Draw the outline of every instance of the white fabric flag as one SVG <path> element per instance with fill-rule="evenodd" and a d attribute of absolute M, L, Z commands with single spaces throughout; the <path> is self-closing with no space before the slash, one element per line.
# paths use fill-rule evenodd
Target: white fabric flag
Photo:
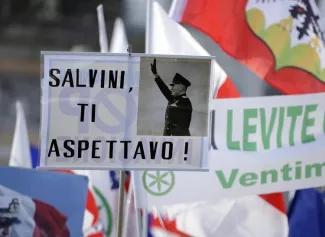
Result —
<path fill-rule="evenodd" d="M 150 31 L 152 35 L 151 38 L 152 39 L 150 52 L 153 54 L 165 54 L 186 55 L 211 56 L 193 37 L 184 27 L 170 19 L 166 13 L 162 8 L 157 2 L 153 2 L 152 27 Z M 225 84 L 226 80 L 230 80 L 227 75 L 222 68 L 221 68 L 214 59 L 212 66 L 212 77 L 215 78 L 213 86 L 216 88 L 215 95 L 221 87 Z"/>
<path fill-rule="evenodd" d="M 204 237 L 218 236 L 237 237 L 287 237 L 287 224 L 284 219 L 287 217 L 262 199 L 255 196 L 248 196 L 248 197 L 237 199 L 224 199 L 212 204 L 203 202 L 190 205 L 184 205 L 174 206 L 165 209 L 165 215 L 170 219 L 176 219 L 176 232 L 174 228 L 165 228 L 159 225 L 155 225 L 151 227 L 151 232 L 154 237 L 166 237 L 164 236 L 183 237 L 197 236 Z M 179 232 L 185 233 L 180 234 Z"/>
<path fill-rule="evenodd" d="M 16 103 L 16 122 L 14 135 L 11 152 L 9 163 L 9 166 L 12 166 L 28 168 L 32 168 L 32 164 L 30 146 L 27 126 L 23 107 L 22 103 L 18 100 Z"/>
<path fill-rule="evenodd" d="M 275 207 L 258 196 L 253 196 L 237 199 L 227 199 L 213 203 L 199 202 L 188 204 L 182 204 L 162 207 L 160 211 L 164 210 L 166 214 L 163 218 L 168 217 L 176 220 L 176 228 L 169 229 L 163 224 L 150 226 L 151 232 L 154 236 L 167 236 L 167 234 L 159 235 L 158 232 L 164 232 L 168 231 L 169 236 L 184 236 L 177 231 L 185 232 L 190 236 L 198 236 L 202 237 L 219 236 L 240 237 L 287 237 L 288 230 L 287 219 L 283 209 Z M 152 34 L 151 38 L 153 39 L 151 53 L 157 54 L 196 55 L 209 55 L 203 48 L 190 34 L 185 28 L 170 19 L 158 3 L 153 2 L 153 19 L 151 32 Z M 214 65 L 215 83 L 219 91 L 228 79 L 223 71 L 216 62 Z M 195 173 L 189 172 L 187 175 L 191 176 L 191 180 L 195 179 Z M 190 185 L 194 189 L 195 185 L 187 181 L 182 185 Z M 206 181 L 195 184 L 201 186 L 206 185 Z M 212 198 L 209 193 L 201 194 L 202 197 L 206 196 Z M 190 193 L 186 192 L 188 197 L 197 191 L 193 190 Z M 185 191 L 180 188 L 178 192 Z M 141 191 L 137 189 L 136 194 Z M 200 174 L 204 176 L 210 174 Z M 233 91 L 227 91 L 231 94 Z M 138 176 L 137 178 L 143 178 Z"/>
<path fill-rule="evenodd" d="M 89 187 L 90 193 L 87 194 L 92 196 L 88 197 L 87 204 L 87 209 L 85 212 L 83 228 L 83 232 L 85 236 L 90 237 L 94 236 L 98 237 L 115 236 L 117 235 L 116 229 L 118 209 L 117 210 L 118 190 L 118 172 L 112 171 L 112 173 L 107 171 L 91 170 L 74 170 L 73 173 L 80 175 L 86 175 L 89 179 Z M 93 200 L 96 203 L 92 203 Z"/>
<path fill-rule="evenodd" d="M 116 18 L 112 35 L 110 46 L 110 52 L 113 53 L 127 53 L 127 49 L 128 43 L 127 37 L 123 20 L 120 18 Z"/>
<path fill-rule="evenodd" d="M 108 51 L 108 43 L 107 38 L 106 27 L 104 15 L 103 6 L 101 3 L 97 8 L 98 28 L 99 26 L 99 37 L 100 49 L 102 53 L 107 53 Z"/>

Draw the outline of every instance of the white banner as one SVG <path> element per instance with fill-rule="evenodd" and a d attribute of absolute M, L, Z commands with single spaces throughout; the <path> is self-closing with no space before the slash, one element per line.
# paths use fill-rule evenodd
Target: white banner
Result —
<path fill-rule="evenodd" d="M 325 93 L 314 94 L 287 96 L 274 96 L 253 98 L 227 99 L 215 100 L 213 104 L 214 123 L 212 129 L 211 145 L 215 150 L 216 146 L 220 150 L 260 151 L 269 151 L 276 149 L 295 146 L 314 141 L 325 134 Z"/>
<path fill-rule="evenodd" d="M 209 172 L 142 171 L 137 174 L 134 183 L 137 195 L 136 202 L 138 208 L 150 208 L 154 206 L 160 206 L 201 201 L 213 202 L 220 198 L 279 192 L 325 185 L 325 179 L 321 176 L 325 175 L 325 93 L 321 94 L 290 96 L 281 96 L 254 98 L 228 99 L 216 100 L 213 104 L 213 117 L 211 129 L 211 149 L 209 153 Z"/>
<path fill-rule="evenodd" d="M 154 169 L 201 169 L 206 163 L 203 158 L 207 158 L 210 119 L 209 114 L 210 109 L 209 101 L 212 97 L 211 78 L 211 57 L 197 57 L 153 55 L 121 54 L 83 53 L 57 53 L 45 52 L 44 57 L 44 77 L 42 89 L 41 166 L 49 168 L 86 169 L 123 168 Z"/>
<path fill-rule="evenodd" d="M 262 194 L 287 191 L 312 187 L 317 187 L 325 184 L 324 176 L 325 174 L 325 150 L 324 145 L 325 139 L 321 139 L 323 140 L 301 146 L 295 149 L 287 148 L 262 155 L 257 153 L 251 154 L 233 151 L 215 152 L 210 152 L 210 166 L 211 168 L 209 172 L 164 171 L 141 171 L 136 177 L 135 183 L 136 191 L 136 204 L 138 208 L 149 208 L 184 203 L 203 201 L 212 203 L 222 198 L 229 197 L 237 197 L 256 194 Z"/>

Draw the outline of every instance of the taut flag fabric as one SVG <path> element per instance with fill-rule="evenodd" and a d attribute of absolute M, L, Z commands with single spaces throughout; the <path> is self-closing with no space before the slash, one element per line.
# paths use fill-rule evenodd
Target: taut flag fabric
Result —
<path fill-rule="evenodd" d="M 296 94 L 325 92 L 325 58 L 324 35 L 321 29 L 321 19 L 318 8 L 314 0 L 229 0 L 225 1 L 219 0 L 174 0 L 170 16 L 180 23 L 189 25 L 199 30 L 209 36 L 228 54 L 246 66 L 273 87 L 285 94 Z"/>

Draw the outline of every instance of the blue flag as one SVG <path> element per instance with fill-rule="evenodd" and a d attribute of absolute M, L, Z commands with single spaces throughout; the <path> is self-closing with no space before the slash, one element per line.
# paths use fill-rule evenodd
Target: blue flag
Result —
<path fill-rule="evenodd" d="M 307 189 L 296 191 L 295 196 L 290 206 L 288 215 L 289 219 L 289 237 L 325 237 L 325 202 L 324 204 L 325 197 L 324 188 L 320 188 L 316 189 L 312 188 L 313 189 Z"/>
<path fill-rule="evenodd" d="M 38 147 L 34 146 L 35 145 L 30 145 L 31 157 L 32 168 L 37 168 L 35 167 L 39 166 L 39 151 Z"/>

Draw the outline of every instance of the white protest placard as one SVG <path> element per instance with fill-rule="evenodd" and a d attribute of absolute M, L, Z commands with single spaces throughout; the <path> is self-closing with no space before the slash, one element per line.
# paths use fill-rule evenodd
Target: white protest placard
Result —
<path fill-rule="evenodd" d="M 229 99 L 214 100 L 212 106 L 211 145 L 209 153 L 209 173 L 195 172 L 169 171 L 142 171 L 134 174 L 134 180 L 137 208 L 150 208 L 154 206 L 160 206 L 203 201 L 213 202 L 220 198 L 280 192 L 321 186 L 325 184 L 324 176 L 325 170 L 325 93 L 305 95 L 261 97 L 251 98 Z"/>
<path fill-rule="evenodd" d="M 210 107 L 209 100 L 212 96 L 211 79 L 211 61 L 213 57 L 200 57 L 134 54 L 75 53 L 43 52 L 42 112 L 41 135 L 41 162 L 40 167 L 52 168 L 81 169 L 109 169 L 116 168 L 139 169 L 183 169 L 194 170 L 203 168 L 207 157 L 210 122 Z"/>

